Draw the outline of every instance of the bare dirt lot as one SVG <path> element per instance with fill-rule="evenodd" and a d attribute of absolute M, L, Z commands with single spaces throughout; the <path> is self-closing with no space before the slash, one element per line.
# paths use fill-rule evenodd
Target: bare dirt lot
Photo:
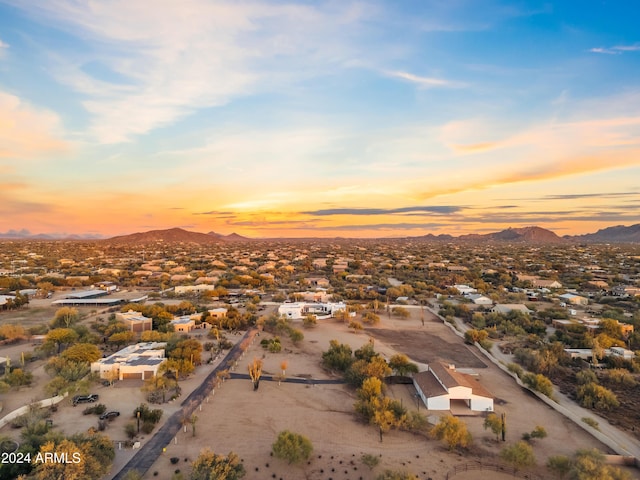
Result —
<path fill-rule="evenodd" d="M 264 360 L 264 376 L 280 373 L 282 361 L 288 361 L 286 377 L 311 380 L 307 383 L 262 381 L 258 390 L 254 392 L 249 380 L 236 379 L 228 380 L 196 410 L 195 435 L 190 424 L 174 438 L 143 478 L 169 480 L 178 471 L 188 477 L 190 464 L 204 447 L 219 453 L 236 452 L 243 460 L 249 480 L 276 479 L 342 480 L 373 479 L 385 469 L 409 470 L 422 479 L 443 479 L 454 466 L 477 461 L 497 461 L 497 454 L 505 444 L 483 429 L 483 417 L 470 415 L 463 418 L 474 438 L 474 446 L 465 454 L 448 452 L 440 443 L 425 436 L 393 431 L 386 433 L 381 444 L 376 428 L 363 424 L 354 414 L 355 391 L 344 384 L 313 384 L 313 379 L 337 379 L 321 367 L 321 354 L 328 349 L 330 340 L 335 339 L 356 349 L 372 340 L 377 351 L 387 358 L 398 352 L 405 353 L 423 369 L 426 363 L 442 361 L 475 371 L 477 380 L 496 397 L 496 411 L 507 415 L 507 443 L 515 442 L 539 424 L 547 430 L 548 437 L 533 444 L 539 467 L 530 471 L 545 479 L 551 476 L 544 466 L 549 456 L 560 454 L 570 455 L 578 449 L 595 447 L 608 454 L 607 449 L 577 426 L 516 385 L 512 379 L 468 346 L 434 316 L 428 316 L 423 326 L 418 311 L 412 309 L 412 316 L 406 320 L 383 318 L 381 324 L 358 334 L 349 331 L 344 324 L 336 321 L 321 321 L 316 328 L 304 330 L 305 339 L 296 347 L 283 337 L 283 352 L 271 354 L 259 346 L 259 340 L 252 345 L 234 371 L 246 374 L 248 364 L 255 356 Z M 125 440 L 124 425 L 131 420 L 131 411 L 144 399 L 139 382 L 118 382 L 115 387 L 95 387 L 101 402 L 123 414 L 110 423 L 106 433 L 120 446 L 118 440 Z M 270 456 L 271 446 L 278 432 L 287 429 L 307 436 L 315 448 L 309 464 L 292 466 Z M 81 415 L 85 406 L 73 407 L 65 400 L 52 418 L 56 427 L 67 433 L 86 430 L 97 425 L 97 417 Z M 411 385 L 388 386 L 387 394 L 402 401 L 404 406 L 427 414 L 430 422 L 435 423 L 443 412 L 427 412 L 417 400 Z M 3 395 L 6 405 L 17 406 L 42 395 L 38 386 L 21 392 L 13 391 Z M 213 366 L 202 365 L 194 376 L 182 383 L 183 397 L 200 383 Z M 124 449 L 116 451 L 116 459 L 109 478 L 117 473 L 134 454 L 136 450 Z M 463 472 L 455 477 L 465 480 L 499 478 L 497 472 Z M 379 455 L 380 465 L 371 470 L 361 462 L 362 454 Z M 158 406 L 165 411 L 163 420 L 179 408 L 179 401 Z M 150 439 L 149 435 L 138 438 L 143 444 Z M 40 364 L 38 376 L 46 377 Z M 9 433 L 6 426 L 1 433 Z"/>
<path fill-rule="evenodd" d="M 464 454 L 447 452 L 440 443 L 425 436 L 393 431 L 386 433 L 381 444 L 376 428 L 359 422 L 352 411 L 356 393 L 346 385 L 311 385 L 262 381 L 259 390 L 254 392 L 249 380 L 227 380 L 199 412 L 195 435 L 189 426 L 179 434 L 147 473 L 144 478 L 170 479 L 176 470 L 188 474 L 189 464 L 205 446 L 218 453 L 236 452 L 242 459 L 247 472 L 246 478 L 258 480 L 267 478 L 325 480 L 373 479 L 385 469 L 409 470 L 422 479 L 443 479 L 453 466 L 475 461 L 496 461 L 499 450 L 505 445 L 484 429 L 482 416 L 463 417 L 474 438 L 474 446 Z M 562 454 L 571 455 L 576 449 L 596 447 L 607 453 L 606 448 L 575 425 L 518 387 L 511 378 L 491 364 L 486 365 L 445 326 L 435 321 L 429 322 L 423 327 L 418 319 L 402 321 L 402 331 L 396 331 L 399 322 L 383 322 L 375 331 L 375 349 L 387 357 L 399 351 L 424 360 L 438 359 L 478 369 L 478 380 L 499 399 L 496 410 L 507 414 L 507 442 L 515 442 L 537 425 L 543 425 L 550 436 L 535 443 L 534 450 L 540 466 L 552 455 Z M 268 353 L 255 342 L 238 366 L 237 372 L 247 372 L 247 363 L 254 357 L 264 358 L 265 374 L 278 372 L 282 361 L 288 360 L 287 377 L 320 379 L 333 377 L 320 367 L 321 353 L 327 349 L 331 338 L 358 348 L 373 338 L 366 333 L 352 334 L 342 323 L 328 322 L 305 332 L 305 339 L 298 348 L 285 342 L 285 351 L 276 354 Z M 291 466 L 269 455 L 278 432 L 286 429 L 306 435 L 314 445 L 314 453 L 309 463 L 301 466 Z M 428 413 L 430 421 L 436 422 L 442 412 L 425 412 L 423 405 L 418 405 L 411 385 L 389 386 L 388 394 L 401 400 L 406 407 Z M 498 478 L 495 472 L 468 472 L 455 477 L 463 479 Z M 364 453 L 380 456 L 380 464 L 372 470 L 362 464 L 361 458 Z M 549 478 L 549 472 L 542 466 L 532 470 L 543 478 Z M 411 351 L 404 346 L 405 339 L 410 339 Z M 175 465 L 170 462 L 171 456 L 179 460 Z M 389 345 L 383 339 L 391 339 Z"/>

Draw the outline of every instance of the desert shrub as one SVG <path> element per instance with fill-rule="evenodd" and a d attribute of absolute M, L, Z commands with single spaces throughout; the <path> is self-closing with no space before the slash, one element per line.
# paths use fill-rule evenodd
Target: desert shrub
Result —
<path fill-rule="evenodd" d="M 615 368 L 607 371 L 607 379 L 614 383 L 621 384 L 628 387 L 632 387 L 636 386 L 637 382 L 633 376 L 628 370 L 621 368 Z"/>
<path fill-rule="evenodd" d="M 551 398 L 553 394 L 553 384 L 548 378 L 541 374 L 525 373 L 522 378 L 523 383 L 529 387 Z"/>
<path fill-rule="evenodd" d="M 370 454 L 363 454 L 361 458 L 362 463 L 372 469 L 379 464 L 380 460 L 380 457 L 376 455 Z"/>
<path fill-rule="evenodd" d="M 599 430 L 599 423 L 595 420 L 589 417 L 584 417 L 580 420 L 584 423 L 588 425 L 597 430 Z"/>
<path fill-rule="evenodd" d="M 280 338 L 276 336 L 277 337 L 275 337 L 271 339 L 263 339 L 260 343 L 262 347 L 272 353 L 277 353 L 281 351 L 282 349 Z"/>
<path fill-rule="evenodd" d="M 578 385 L 584 385 L 590 383 L 598 383 L 598 379 L 596 375 L 593 371 L 589 369 L 590 370 L 582 370 L 576 374 L 576 381 Z"/>
<path fill-rule="evenodd" d="M 137 428 L 135 423 L 131 422 L 126 424 L 124 428 L 125 432 L 125 433 L 129 439 L 133 439 L 137 434 Z"/>
<path fill-rule="evenodd" d="M 506 368 L 510 371 L 509 372 L 513 373 L 519 377 L 520 378 L 521 378 L 524 372 L 523 368 L 519 365 L 515 363 L 509 363 Z"/>
<path fill-rule="evenodd" d="M 4 381 L 12 387 L 17 388 L 22 386 L 26 386 L 31 385 L 33 378 L 33 374 L 24 370 L 20 368 L 15 368 L 9 373 L 5 375 Z"/>
<path fill-rule="evenodd" d="M 290 464 L 301 463 L 308 460 L 312 454 L 313 448 L 312 444 L 308 438 L 302 435 L 285 430 L 280 432 L 276 440 L 272 446 L 272 451 L 276 457 L 285 460 Z"/>
<path fill-rule="evenodd" d="M 102 404 L 96 404 L 96 405 L 89 407 L 85 408 L 82 413 L 85 415 L 93 414 L 100 415 L 106 411 L 107 409 L 106 405 Z"/>
<path fill-rule="evenodd" d="M 163 414 L 163 410 L 159 409 L 155 409 L 151 410 L 147 404 L 142 403 L 135 409 L 133 413 L 133 417 L 136 418 L 139 416 L 140 420 L 144 422 L 149 422 L 155 424 L 159 422 Z"/>
<path fill-rule="evenodd" d="M 150 421 L 146 421 L 142 423 L 141 427 L 141 431 L 146 434 L 150 434 L 153 430 L 155 426 L 156 425 L 152 422 Z"/>
<path fill-rule="evenodd" d="M 576 393 L 577 399 L 583 407 L 601 410 L 610 410 L 619 406 L 619 402 L 616 396 L 613 392 L 602 386 L 592 383 L 588 383 L 579 387 Z"/>

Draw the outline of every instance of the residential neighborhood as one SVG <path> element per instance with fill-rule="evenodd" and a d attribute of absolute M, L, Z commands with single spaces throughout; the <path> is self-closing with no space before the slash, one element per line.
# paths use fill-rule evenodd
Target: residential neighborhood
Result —
<path fill-rule="evenodd" d="M 525 387 L 543 398 L 562 400 L 589 412 L 640 443 L 637 384 L 640 370 L 640 248 L 634 244 L 590 245 L 451 243 L 402 239 L 379 241 L 372 240 L 244 241 L 215 244 L 153 242 L 145 243 L 1 241 L 0 258 L 0 354 L 4 359 L 3 415 L 20 405 L 16 400 L 24 389 L 38 389 L 43 399 L 101 392 L 99 401 L 122 388 L 132 393 L 112 398 L 112 405 L 150 404 L 176 411 L 179 405 L 170 403 L 215 373 L 214 392 L 241 360 L 224 359 L 251 332 L 260 334 L 261 356 L 267 359 L 315 348 L 329 351 L 317 355 L 316 362 L 339 346 L 320 339 L 333 333 L 357 342 L 356 358 L 381 358 L 386 368 L 396 368 L 396 355 L 405 355 L 416 367 L 403 387 L 387 386 L 415 408 L 472 422 L 509 408 L 510 399 L 494 391 L 506 384 Z M 129 424 L 118 412 L 95 424 L 113 438 L 122 438 Z M 104 478 L 116 478 L 127 461 L 135 461 L 135 448 L 113 454 L 119 469 Z M 495 384 L 486 368 L 494 361 L 507 377 Z M 450 333 L 429 334 L 422 330 L 436 324 Z M 322 375 L 335 380 L 336 370 L 325 366 Z M 144 439 L 132 431 L 129 446 Z M 52 418 L 65 413 L 65 399 Z M 347 385 L 359 373 L 345 373 Z M 277 383 L 289 381 L 283 373 Z M 608 454 L 616 453 L 615 441 Z"/>

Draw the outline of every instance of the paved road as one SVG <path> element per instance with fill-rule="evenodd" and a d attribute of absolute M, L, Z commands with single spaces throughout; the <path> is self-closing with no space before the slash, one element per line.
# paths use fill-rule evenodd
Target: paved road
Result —
<path fill-rule="evenodd" d="M 128 471 L 137 470 L 141 475 L 145 474 L 161 454 L 163 450 L 173 439 L 182 427 L 181 419 L 190 416 L 197 407 L 212 391 L 218 372 L 224 370 L 229 363 L 238 359 L 242 353 L 241 346 L 246 338 L 251 338 L 257 333 L 258 329 L 253 329 L 246 332 L 242 339 L 232 348 L 220 363 L 205 379 L 181 404 L 182 408 L 173 414 L 149 441 L 145 443 L 132 459 L 113 477 L 113 480 L 122 480 Z"/>

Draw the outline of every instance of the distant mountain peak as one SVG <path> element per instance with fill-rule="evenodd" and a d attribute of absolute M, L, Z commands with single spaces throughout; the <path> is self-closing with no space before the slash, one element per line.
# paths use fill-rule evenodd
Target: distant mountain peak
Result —
<path fill-rule="evenodd" d="M 529 226 L 527 227 L 510 227 L 502 231 L 485 234 L 478 234 L 464 235 L 457 238 L 461 240 L 486 241 L 504 241 L 528 243 L 562 243 L 564 240 L 552 231 L 536 226 Z"/>
<path fill-rule="evenodd" d="M 596 233 L 567 237 L 572 240 L 593 242 L 620 243 L 640 243 L 640 224 L 633 224 L 635 225 L 627 226 L 621 225 L 613 226 L 598 230 Z"/>
<path fill-rule="evenodd" d="M 219 243 L 220 239 L 208 234 L 187 231 L 181 228 L 176 227 L 163 230 L 155 230 L 114 237 L 105 240 L 112 243 L 132 243 L 130 244 L 143 243 L 164 242 L 171 243 L 185 243 L 208 244 Z"/>

